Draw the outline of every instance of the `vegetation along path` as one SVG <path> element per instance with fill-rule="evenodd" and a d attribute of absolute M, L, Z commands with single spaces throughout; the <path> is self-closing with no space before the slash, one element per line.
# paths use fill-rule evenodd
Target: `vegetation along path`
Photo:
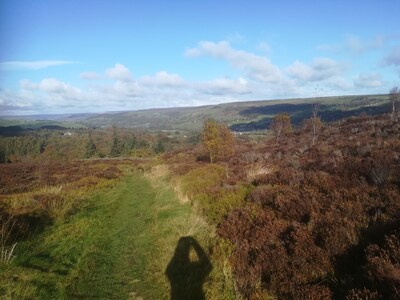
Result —
<path fill-rule="evenodd" d="M 47 299 L 51 298 L 82 299 L 168 299 L 170 295 L 170 285 L 165 275 L 166 268 L 174 254 L 175 248 L 180 237 L 190 235 L 200 239 L 208 229 L 206 224 L 194 215 L 190 205 L 180 203 L 174 192 L 164 181 L 145 177 L 139 174 L 134 174 L 127 177 L 112 189 L 94 196 L 89 207 L 74 216 L 68 221 L 54 226 L 38 238 L 24 245 L 30 253 L 16 260 L 21 269 L 15 275 L 26 285 L 13 290 L 12 294 L 21 298 L 38 298 Z"/>

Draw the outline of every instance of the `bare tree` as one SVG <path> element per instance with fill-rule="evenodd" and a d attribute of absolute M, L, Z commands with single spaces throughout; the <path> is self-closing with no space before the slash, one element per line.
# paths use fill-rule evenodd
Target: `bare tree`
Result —
<path fill-rule="evenodd" d="M 310 133 L 312 137 L 312 141 L 311 145 L 314 145 L 317 139 L 319 133 L 323 125 L 318 115 L 320 107 L 320 104 L 321 103 L 317 102 L 312 105 L 312 117 L 303 121 L 303 129 Z"/>
<path fill-rule="evenodd" d="M 317 102 L 313 104 L 312 109 L 312 125 L 313 133 L 312 146 L 313 144 L 314 146 L 317 135 L 317 131 L 318 132 L 321 126 L 321 122 L 318 116 L 319 109 L 320 107 L 320 103 Z"/>
<path fill-rule="evenodd" d="M 394 120 L 396 116 L 396 113 L 397 103 L 400 102 L 400 89 L 396 86 L 397 87 L 393 87 L 390 91 L 389 98 L 392 104 L 392 113 L 391 117 L 393 121 Z"/>

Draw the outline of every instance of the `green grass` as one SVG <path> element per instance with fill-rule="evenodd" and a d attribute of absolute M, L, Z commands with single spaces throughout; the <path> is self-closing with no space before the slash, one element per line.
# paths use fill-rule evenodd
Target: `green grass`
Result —
<path fill-rule="evenodd" d="M 204 287 L 208 299 L 234 299 L 234 289 L 229 269 L 223 258 L 229 249 L 229 245 L 217 244 L 212 229 L 200 217 L 196 216 L 189 204 L 181 204 L 167 183 L 159 180 L 153 182 L 141 175 L 134 174 L 127 177 L 112 189 L 93 196 L 85 210 L 77 214 L 66 221 L 58 223 L 27 241 L 16 245 L 16 258 L 10 265 L 0 266 L 0 298 L 11 299 L 170 299 L 170 286 L 164 272 L 173 255 L 178 241 L 182 236 L 191 236 L 199 242 L 206 252 L 212 247 L 216 249 L 215 253 L 220 253 L 219 257 L 212 259 L 213 269 Z"/>

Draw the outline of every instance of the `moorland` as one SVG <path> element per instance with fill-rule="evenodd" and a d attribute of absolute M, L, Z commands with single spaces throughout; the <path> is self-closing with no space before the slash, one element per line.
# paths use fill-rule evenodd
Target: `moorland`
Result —
<path fill-rule="evenodd" d="M 203 107 L 162 109 L 134 112 L 9 118 L 1 118 L 0 127 L 0 297 L 7 299 L 73 299 L 77 298 L 128 299 L 173 299 L 178 297 L 220 299 L 399 299 L 400 293 L 400 125 L 388 94 L 223 104 Z"/>

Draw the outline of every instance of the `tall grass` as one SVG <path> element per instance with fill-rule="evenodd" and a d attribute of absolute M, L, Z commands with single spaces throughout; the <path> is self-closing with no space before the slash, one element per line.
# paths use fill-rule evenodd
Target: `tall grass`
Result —
<path fill-rule="evenodd" d="M 14 243 L 14 244 L 8 247 L 4 245 L 0 246 L 0 265 L 3 264 L 8 264 L 15 258 L 14 253 L 15 245 L 16 247 L 17 243 Z"/>
<path fill-rule="evenodd" d="M 13 235 L 12 235 L 14 228 L 15 224 L 15 220 L 11 217 L 7 217 L 3 216 L 0 215 L 2 218 L 0 225 L 0 265 L 5 265 L 11 263 L 14 258 L 15 258 L 14 251 L 17 244 L 17 242 L 13 241 Z M 6 218 L 6 220 L 3 219 Z"/>
<path fill-rule="evenodd" d="M 155 209 L 154 214 L 160 216 L 168 216 L 167 220 L 152 228 L 153 232 L 157 231 L 159 236 L 153 251 L 148 253 L 149 268 L 147 273 L 150 278 L 168 290 L 169 286 L 165 273 L 168 264 L 173 256 L 178 240 L 182 237 L 192 237 L 200 244 L 209 257 L 212 265 L 212 270 L 203 287 L 207 299 L 215 300 L 224 299 L 241 299 L 237 289 L 231 268 L 228 260 L 233 249 L 229 242 L 218 238 L 215 226 L 205 220 L 204 216 L 200 212 L 200 204 L 196 201 L 187 202 L 188 197 L 186 193 L 193 195 L 191 188 L 199 189 L 196 178 L 201 181 L 200 185 L 205 188 L 214 183 L 225 176 L 225 169 L 219 166 L 207 166 L 199 171 L 193 173 L 189 173 L 187 177 L 177 178 L 171 178 L 167 168 L 164 166 L 154 168 L 147 174 L 148 178 L 155 176 L 157 179 L 157 183 L 156 197 L 161 200 Z M 207 169 L 212 169 L 208 177 L 197 176 L 199 175 L 206 175 Z M 182 193 L 176 193 L 177 189 Z"/>

